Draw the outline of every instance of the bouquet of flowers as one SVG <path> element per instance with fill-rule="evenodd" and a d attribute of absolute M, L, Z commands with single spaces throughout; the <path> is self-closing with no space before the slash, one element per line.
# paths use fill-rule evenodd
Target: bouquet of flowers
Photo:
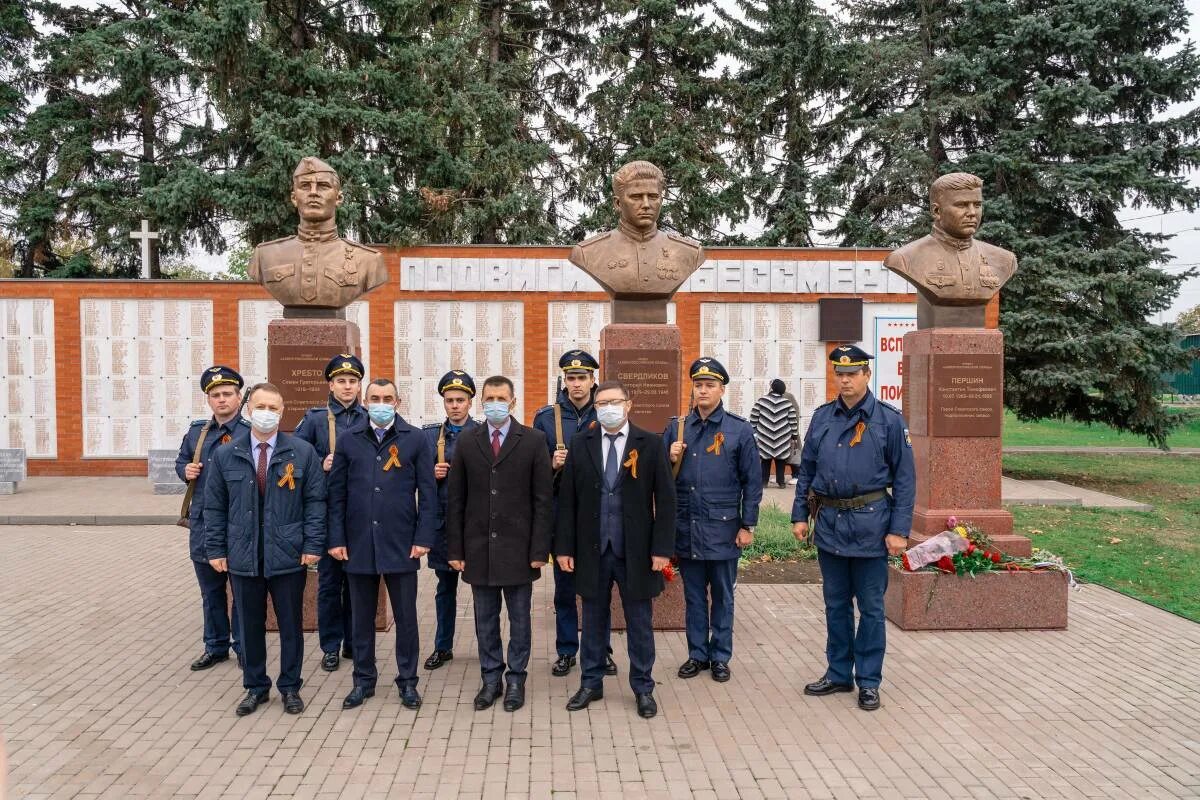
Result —
<path fill-rule="evenodd" d="M 1065 565 L 1061 557 L 1035 547 L 1030 558 L 1011 557 L 997 550 L 989 536 L 970 522 L 960 522 L 952 516 L 947 521 L 947 530 L 909 549 L 899 560 L 904 569 L 911 571 L 926 569 L 950 574 L 975 576 L 980 573 L 994 570 L 1023 571 L 1055 570 L 1066 573 L 1069 588 L 1078 588 L 1072 572 Z"/>

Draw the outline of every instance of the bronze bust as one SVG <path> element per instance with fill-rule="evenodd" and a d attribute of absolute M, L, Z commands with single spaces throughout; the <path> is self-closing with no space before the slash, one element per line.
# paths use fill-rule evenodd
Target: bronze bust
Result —
<path fill-rule="evenodd" d="M 657 225 L 662 205 L 665 177 L 658 167 L 648 161 L 633 161 L 622 166 L 612 177 L 614 204 L 620 217 L 617 229 L 601 233 L 575 245 L 569 259 L 602 285 L 613 299 L 612 322 L 617 323 L 667 323 L 667 303 L 679 287 L 705 261 L 705 253 L 699 243 L 675 233 L 660 230 Z"/>
<path fill-rule="evenodd" d="M 377 251 L 337 235 L 336 210 L 343 202 L 339 176 L 330 165 L 314 156 L 302 159 L 293 174 L 293 183 L 290 199 L 299 212 L 300 222 L 297 234 L 261 244 L 255 248 L 248 269 L 249 276 L 263 285 L 285 308 L 285 316 L 342 316 L 343 308 L 366 292 L 386 282 L 388 275 L 381 256 Z"/>
<path fill-rule="evenodd" d="M 982 180 L 968 173 L 951 173 L 940 177 L 931 185 L 930 198 L 933 227 L 931 234 L 897 249 L 885 259 L 884 264 L 914 285 L 918 292 L 918 328 L 953 327 L 984 327 L 986 305 L 1017 270 L 1016 257 L 1011 251 L 973 239 L 982 217 Z"/>

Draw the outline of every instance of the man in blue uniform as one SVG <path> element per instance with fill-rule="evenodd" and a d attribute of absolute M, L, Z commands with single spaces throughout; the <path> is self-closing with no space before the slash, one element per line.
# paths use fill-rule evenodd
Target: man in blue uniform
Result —
<path fill-rule="evenodd" d="M 356 427 L 366 423 L 367 415 L 359 400 L 364 367 L 360 359 L 351 354 L 338 354 L 329 361 L 324 372 L 331 393 L 326 406 L 308 409 L 293 434 L 312 445 L 322 460 L 322 467 L 327 474 L 331 470 L 338 438 Z M 317 610 L 319 641 L 323 654 L 321 666 L 325 671 L 336 671 L 339 666 L 339 647 L 342 657 L 353 658 L 351 630 L 351 601 L 349 584 L 341 562 L 325 553 L 318 564 Z"/>
<path fill-rule="evenodd" d="M 689 370 L 693 388 L 694 409 L 683 420 L 673 418 L 664 434 L 672 464 L 679 464 L 676 480 L 677 506 L 675 551 L 684 585 L 686 632 L 689 656 L 677 672 L 680 678 L 692 678 L 711 666 L 711 677 L 718 682 L 729 681 L 733 641 L 734 595 L 740 551 L 752 542 L 762 496 L 761 470 L 752 426 L 745 419 L 726 410 L 721 402 L 730 375 L 716 359 L 703 357 L 693 362 Z"/>
<path fill-rule="evenodd" d="M 828 667 L 823 677 L 805 686 L 805 694 L 818 696 L 851 691 L 855 682 L 859 688 L 858 706 L 866 711 L 878 709 L 885 644 L 884 595 L 888 580 L 887 556 L 903 554 L 911 527 L 915 494 L 915 472 L 908 427 L 898 410 L 873 396 L 869 389 L 871 356 L 853 344 L 835 347 L 831 355 L 839 397 L 815 410 L 804 442 L 791 518 L 796 539 L 808 536 L 810 518 L 815 518 L 813 534 L 818 551 L 826 610 Z M 858 607 L 859 621 L 855 630 L 854 605 Z"/>
<path fill-rule="evenodd" d="M 205 550 L 204 509 L 205 468 L 216 448 L 250 429 L 249 424 L 240 414 L 240 393 L 244 380 L 235 370 L 218 365 L 205 370 L 200 377 L 200 386 L 213 413 L 210 419 L 193 421 L 183 439 L 176 461 L 176 471 L 180 479 L 191 484 L 186 501 L 188 505 L 189 549 L 202 597 L 205 653 L 190 665 L 192 671 L 205 670 L 228 658 L 229 649 L 233 649 L 241 663 L 240 629 L 236 606 L 229 612 L 226 591 L 229 576 L 212 568 Z"/>
<path fill-rule="evenodd" d="M 396 679 L 403 706 L 414 710 L 422 704 L 416 688 L 419 645 L 416 602 L 419 561 L 433 545 L 437 495 L 431 455 L 423 434 L 396 414 L 399 402 L 396 386 L 389 379 L 377 378 L 367 386 L 366 396 L 369 424 L 352 430 L 342 437 L 329 478 L 329 554 L 343 563 L 350 582 L 354 657 L 354 687 L 343 703 L 344 709 L 357 707 L 374 694 L 378 673 L 375 662 L 376 616 L 380 581 L 385 582 L 395 621 Z"/>
<path fill-rule="evenodd" d="M 538 409 L 532 426 L 544 434 L 550 451 L 554 473 L 554 490 L 556 500 L 569 445 L 576 435 L 596 427 L 596 413 L 593 403 L 599 364 L 592 355 L 579 348 L 563 353 L 559 360 L 563 384 L 557 395 L 555 403 Z M 567 675 L 576 663 L 579 646 L 579 622 L 577 609 L 575 580 L 572 573 L 563 571 L 556 559 L 553 564 L 557 659 L 552 666 L 552 675 L 559 677 Z M 617 675 L 617 667 L 611 656 L 611 633 L 609 633 L 608 655 L 606 659 L 605 675 Z"/>
<path fill-rule="evenodd" d="M 285 407 L 278 387 L 262 382 L 252 389 L 247 400 L 252 428 L 216 450 L 210 463 L 204 503 L 206 552 L 215 571 L 230 573 L 240 619 L 244 662 L 243 683 L 247 693 L 236 709 L 237 716 L 247 716 L 268 700 L 271 681 L 266 672 L 266 620 L 268 595 L 276 615 L 280 637 L 280 672 L 277 682 L 287 714 L 300 714 L 305 708 L 301 698 L 303 650 L 302 607 L 308 566 L 317 563 L 326 546 L 326 482 L 320 459 L 308 443 L 277 430 Z"/>
<path fill-rule="evenodd" d="M 438 581 L 435 597 L 436 629 L 433 653 L 424 662 L 425 669 L 433 671 L 453 659 L 453 644 L 457 611 L 457 593 L 460 573 L 449 566 L 447 558 L 447 546 L 445 526 L 449 469 L 456 446 L 462 434 L 476 427 L 477 423 L 470 416 L 470 409 L 476 390 L 472 377 L 464 371 L 453 370 L 443 375 L 438 384 L 438 392 L 442 396 L 447 418 L 442 422 L 425 425 L 423 431 L 433 456 L 433 470 L 437 483 L 437 509 L 434 544 L 427 557 L 427 566 L 434 570 Z"/>

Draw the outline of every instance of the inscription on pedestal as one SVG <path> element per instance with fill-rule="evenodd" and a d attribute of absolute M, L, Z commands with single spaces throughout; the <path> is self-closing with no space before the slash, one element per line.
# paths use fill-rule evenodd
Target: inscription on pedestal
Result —
<path fill-rule="evenodd" d="M 329 359 L 329 347 L 317 345 L 281 345 L 270 346 L 268 373 L 284 395 L 285 410 L 280 427 L 286 431 L 294 430 L 308 408 L 323 406 L 328 402 L 329 389 L 322 370 Z"/>
<path fill-rule="evenodd" d="M 670 417 L 678 413 L 680 377 L 679 354 L 674 350 L 663 349 L 651 350 L 615 349 L 604 352 L 603 370 L 605 379 L 618 379 L 629 387 L 634 404 L 630 416 L 633 423 L 650 431 L 663 431 Z"/>
<path fill-rule="evenodd" d="M 936 354 L 932 358 L 930 386 L 930 435 L 946 437 L 984 437 L 1001 435 L 1003 411 L 1003 358 L 1001 354 L 959 355 Z"/>

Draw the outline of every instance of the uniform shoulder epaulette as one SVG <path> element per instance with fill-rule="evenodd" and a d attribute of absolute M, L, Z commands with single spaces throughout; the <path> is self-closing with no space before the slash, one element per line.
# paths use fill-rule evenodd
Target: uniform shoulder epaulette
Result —
<path fill-rule="evenodd" d="M 702 247 L 700 243 L 674 231 L 664 230 L 664 232 L 668 238 L 672 240 L 688 246 L 693 249 L 699 250 Z"/>
<path fill-rule="evenodd" d="M 597 234 L 584 240 L 577 245 L 580 247 L 586 247 L 596 243 L 605 239 L 612 235 L 613 231 L 612 230 L 603 232 Z"/>
<path fill-rule="evenodd" d="M 749 421 L 745 418 L 731 411 L 727 410 L 725 412 L 726 416 L 728 416 L 740 421 L 745 422 L 749 425 Z"/>
<path fill-rule="evenodd" d="M 297 238 L 294 234 L 287 236 L 261 243 L 259 247 L 270 245 Z"/>
<path fill-rule="evenodd" d="M 361 249 L 373 254 L 378 254 L 379 251 L 361 243 L 353 240 L 343 238 L 342 242 L 350 246 Z"/>
<path fill-rule="evenodd" d="M 421 426 L 423 430 L 431 430 L 440 428 L 442 423 L 427 423 Z"/>
<path fill-rule="evenodd" d="M 535 413 L 535 417 L 547 411 L 552 411 L 555 404 L 548 404 L 539 408 Z"/>
<path fill-rule="evenodd" d="M 203 426 L 209 420 L 205 419 L 198 419 L 194 420 L 190 423 L 190 427 L 194 427 L 192 428 Z"/>
<path fill-rule="evenodd" d="M 903 412 L 895 406 L 885 401 L 880 400 L 876 397 L 876 402 L 880 405 L 889 410 L 893 412 L 899 416 L 903 416 Z"/>
<path fill-rule="evenodd" d="M 835 399 L 822 404 L 814 409 L 814 413 L 817 411 L 828 408 L 832 408 L 836 404 L 837 400 Z"/>
<path fill-rule="evenodd" d="M 306 415 L 314 413 L 323 413 L 328 410 L 329 410 L 327 406 L 311 407 L 305 412 Z"/>

